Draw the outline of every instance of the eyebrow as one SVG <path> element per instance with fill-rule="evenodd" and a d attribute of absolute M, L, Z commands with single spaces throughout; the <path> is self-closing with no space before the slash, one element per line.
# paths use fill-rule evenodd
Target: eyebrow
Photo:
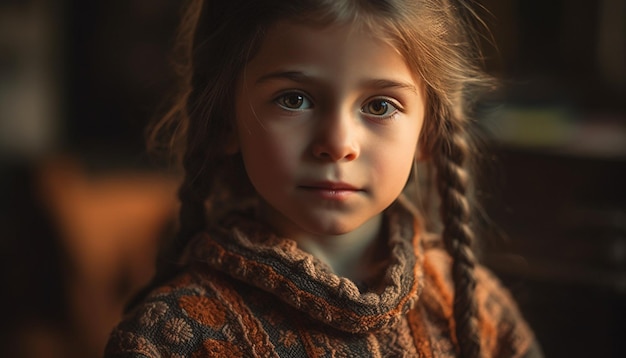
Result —
<path fill-rule="evenodd" d="M 313 78 L 300 71 L 279 71 L 266 74 L 257 79 L 257 84 L 273 80 L 280 79 L 286 79 L 291 80 L 295 82 L 309 82 L 313 80 Z"/>
<path fill-rule="evenodd" d="M 274 80 L 286 79 L 291 81 L 304 83 L 311 82 L 316 82 L 315 78 L 300 71 L 278 71 L 276 72 L 268 73 L 258 78 L 256 82 L 258 84 Z M 406 82 L 387 79 L 368 79 L 362 82 L 362 87 L 378 89 L 395 89 L 408 90 L 415 93 L 419 93 L 419 92 L 416 86 L 410 83 Z"/>
<path fill-rule="evenodd" d="M 365 81 L 365 87 L 375 88 L 382 89 L 399 89 L 408 90 L 417 94 L 418 90 L 416 86 L 410 83 L 406 82 L 399 82 L 394 80 L 382 79 L 374 79 Z"/>

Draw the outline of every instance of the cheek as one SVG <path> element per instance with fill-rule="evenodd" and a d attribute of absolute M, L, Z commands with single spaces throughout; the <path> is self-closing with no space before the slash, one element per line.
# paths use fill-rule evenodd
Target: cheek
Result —
<path fill-rule="evenodd" d="M 264 140 L 264 138 L 258 138 L 250 142 L 246 149 L 242 149 L 242 153 L 246 162 L 246 166 L 252 168 L 260 172 L 264 172 L 268 176 L 276 176 L 287 175 L 289 171 L 294 165 L 291 155 L 292 153 L 284 143 L 277 143 L 271 140 Z"/>
<path fill-rule="evenodd" d="M 293 173 L 303 157 L 309 140 L 308 136 L 309 130 L 308 126 L 301 124 L 300 118 L 286 118 L 280 117 L 279 113 L 275 113 L 275 108 L 262 105 L 257 103 L 253 112 L 249 106 L 239 106 L 241 110 L 237 118 L 238 138 L 239 146 L 245 161 L 247 170 L 264 172 L 263 177 L 293 177 Z"/>
<path fill-rule="evenodd" d="M 402 190 L 410 173 L 413 162 L 413 155 L 409 155 L 407 152 L 399 150 L 390 150 L 385 153 L 382 153 L 378 155 L 373 166 L 373 172 L 378 174 L 379 180 L 378 185 L 383 188 L 387 188 L 395 191 Z"/>
<path fill-rule="evenodd" d="M 375 163 L 376 168 L 375 172 L 380 174 L 380 185 L 387 188 L 392 191 L 400 193 L 404 187 L 409 176 L 414 163 L 417 146 L 417 136 L 408 136 L 404 138 L 398 138 L 392 142 L 386 150 L 379 151 L 375 154 L 376 158 Z"/>
<path fill-rule="evenodd" d="M 274 133 L 271 128 L 263 127 L 257 125 L 249 131 L 240 131 L 239 136 L 240 148 L 248 175 L 255 185 L 265 185 L 285 180 L 293 177 L 296 170 L 299 158 L 302 152 L 301 144 L 298 140 L 297 136 L 285 136 Z"/>

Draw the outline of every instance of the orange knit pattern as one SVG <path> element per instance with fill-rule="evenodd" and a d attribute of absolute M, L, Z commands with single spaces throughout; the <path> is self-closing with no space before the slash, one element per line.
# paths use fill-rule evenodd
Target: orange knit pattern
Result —
<path fill-rule="evenodd" d="M 390 258 L 385 272 L 373 286 L 378 288 L 375 292 L 361 291 L 354 282 L 336 275 L 324 264 L 299 249 L 293 240 L 276 237 L 249 213 L 235 213 L 223 220 L 221 225 L 197 236 L 185 254 L 187 265 L 182 275 L 155 291 L 129 313 L 113 332 L 106 350 L 106 357 L 451 357 L 457 356 L 452 309 L 453 287 L 450 274 L 451 259 L 435 240 L 426 242 L 416 219 L 400 200 L 385 212 Z M 479 307 L 478 318 L 483 352 L 489 357 L 526 357 L 535 351 L 533 334 L 523 319 L 510 295 L 492 274 L 478 266 L 476 296 Z"/>

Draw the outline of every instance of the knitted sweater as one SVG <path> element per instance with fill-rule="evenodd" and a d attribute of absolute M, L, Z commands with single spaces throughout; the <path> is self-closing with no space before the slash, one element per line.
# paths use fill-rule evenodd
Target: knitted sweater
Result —
<path fill-rule="evenodd" d="M 361 288 L 348 279 L 335 275 L 328 266 L 298 248 L 294 241 L 275 236 L 268 229 L 246 214 L 231 215 L 217 227 L 197 236 L 190 246 L 186 257 L 187 269 L 178 277 L 154 291 L 139 305 L 131 311 L 112 333 L 106 349 L 105 357 L 456 357 L 453 313 L 452 309 L 453 287 L 450 272 L 451 259 L 435 240 L 426 239 L 413 215 L 402 204 L 396 203 L 385 212 L 389 252 L 386 266 L 376 280 Z M 479 330 L 482 349 L 490 357 L 520 357 L 529 355 L 534 342 L 533 334 L 523 319 L 510 295 L 486 269 L 479 266 L 476 271 Z"/>

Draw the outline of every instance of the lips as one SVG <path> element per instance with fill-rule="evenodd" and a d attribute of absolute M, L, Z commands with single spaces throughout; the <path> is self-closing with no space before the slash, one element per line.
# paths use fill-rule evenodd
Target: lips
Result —
<path fill-rule="evenodd" d="M 316 182 L 306 183 L 299 186 L 304 189 L 318 190 L 351 191 L 360 191 L 360 189 L 352 185 L 347 183 L 341 182 L 322 181 L 320 182 Z"/>
<path fill-rule="evenodd" d="M 350 184 L 342 182 L 336 182 L 324 181 L 322 182 L 316 182 L 306 183 L 298 187 L 302 189 L 307 193 L 312 194 L 317 197 L 326 200 L 342 201 L 347 200 L 354 195 L 364 191 Z"/>

